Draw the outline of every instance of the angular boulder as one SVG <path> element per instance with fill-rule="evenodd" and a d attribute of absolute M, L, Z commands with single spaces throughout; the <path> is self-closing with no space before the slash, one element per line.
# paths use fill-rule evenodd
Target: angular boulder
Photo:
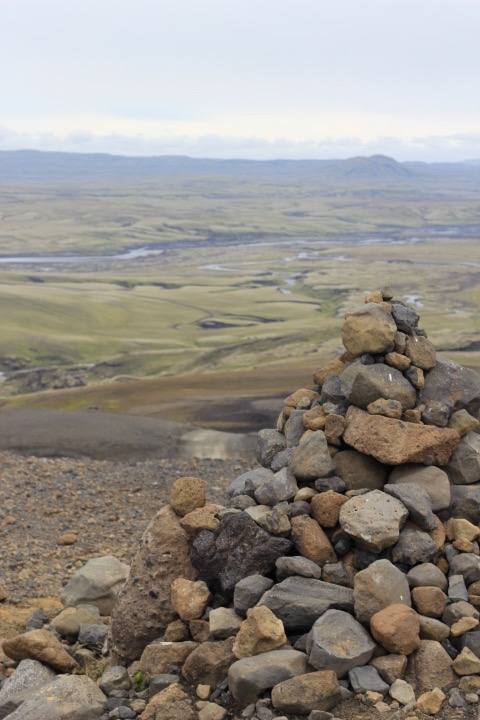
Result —
<path fill-rule="evenodd" d="M 323 431 L 319 430 L 311 433 L 311 436 L 294 450 L 289 459 L 289 467 L 297 480 L 306 481 L 314 480 L 318 478 L 332 476 L 336 470 L 332 459 L 329 453 L 327 441 Z"/>
<path fill-rule="evenodd" d="M 334 672 L 330 670 L 325 670 L 295 677 L 275 685 L 272 691 L 272 704 L 275 709 L 283 713 L 290 713 L 306 715 L 314 711 L 327 711 L 333 708 L 341 702 L 342 698 L 341 688 Z"/>
<path fill-rule="evenodd" d="M 417 485 L 425 490 L 430 499 L 433 513 L 449 507 L 451 502 L 451 497 L 450 482 L 447 473 L 439 468 L 434 466 L 427 467 L 422 465 L 414 464 L 406 464 L 393 469 L 388 479 L 388 483 L 395 485 L 404 483 Z"/>
<path fill-rule="evenodd" d="M 401 603 L 409 607 L 411 606 L 411 596 L 408 582 L 405 575 L 387 559 L 381 559 L 372 563 L 366 568 L 355 575 L 354 584 L 354 604 L 355 614 L 358 620 L 363 623 L 369 622 L 373 614 L 390 605 Z"/>
<path fill-rule="evenodd" d="M 103 615 L 110 615 L 118 594 L 127 579 L 130 567 L 112 556 L 91 559 L 74 574 L 63 590 L 61 597 L 62 604 L 67 607 L 87 604 L 96 606 Z"/>
<path fill-rule="evenodd" d="M 364 488 L 372 489 L 382 489 L 387 477 L 387 468 L 372 457 L 352 449 L 345 449 L 336 453 L 333 459 L 336 472 L 344 481 L 348 490 L 352 490 Z"/>
<path fill-rule="evenodd" d="M 375 552 L 379 552 L 395 544 L 398 540 L 401 527 L 407 518 L 408 512 L 404 505 L 397 499 L 379 490 L 374 490 L 364 494 L 352 497 L 341 507 L 339 521 L 343 530 L 355 540 L 360 547 Z"/>
<path fill-rule="evenodd" d="M 8 716 L 8 720 L 64 720 L 68 719 L 77 720 L 101 720 L 106 697 L 92 680 L 84 675 L 60 675 L 53 680 L 36 691 L 12 713 Z"/>
<path fill-rule="evenodd" d="M 454 484 L 463 485 L 480 481 L 480 435 L 474 432 L 470 432 L 461 439 L 453 453 L 448 464 L 445 469 L 450 479 Z"/>
<path fill-rule="evenodd" d="M 437 356 L 436 366 L 426 374 L 424 387 L 420 394 L 419 402 L 426 404 L 432 401 L 439 400 L 446 402 L 454 410 L 466 409 L 473 417 L 478 418 L 480 410 L 480 376 L 473 370 L 464 367 L 444 357 Z"/>
<path fill-rule="evenodd" d="M 293 677 L 306 674 L 308 670 L 308 655 L 289 647 L 284 649 L 276 650 L 241 659 L 231 665 L 228 672 L 228 679 L 229 689 L 235 699 L 246 705 L 255 702 L 260 694 L 278 684 Z"/>
<path fill-rule="evenodd" d="M 368 406 L 381 398 L 388 400 L 398 401 L 404 409 L 414 408 L 416 404 L 416 393 L 415 389 L 399 370 L 384 364 L 365 365 L 357 361 L 346 368 L 340 377 L 341 389 L 348 401 L 358 407 L 366 410 Z"/>
<path fill-rule="evenodd" d="M 314 624 L 307 640 L 307 651 L 309 655 L 309 663 L 318 670 L 332 669 L 339 679 L 345 677 L 351 669 L 367 664 L 371 658 L 376 645 L 375 641 L 363 627 L 351 614 L 339 610 L 331 609 L 322 615 Z"/>
<path fill-rule="evenodd" d="M 376 354 L 384 352 L 393 343 L 397 329 L 395 322 L 390 312 L 376 303 L 370 303 L 357 307 L 346 315 L 341 330 L 342 341 L 348 353 L 356 357 L 368 353 Z"/>

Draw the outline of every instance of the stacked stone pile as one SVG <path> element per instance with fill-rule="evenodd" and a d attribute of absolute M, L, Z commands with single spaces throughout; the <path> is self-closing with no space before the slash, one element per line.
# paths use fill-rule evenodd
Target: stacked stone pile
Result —
<path fill-rule="evenodd" d="M 205 484 L 197 478 L 181 478 L 171 487 L 170 504 L 159 511 L 148 527 L 113 608 L 109 665 L 96 685 L 91 681 L 91 715 L 68 715 L 72 718 L 140 718 L 144 720 L 222 720 L 226 718 L 265 720 L 305 717 L 314 720 L 343 716 L 350 700 L 357 711 L 398 718 L 448 717 L 457 707 L 465 718 L 476 717 L 480 691 L 480 434 L 480 376 L 436 355 L 435 348 L 418 326 L 419 316 L 384 287 L 347 315 L 341 333 L 346 352 L 314 374 L 315 389 L 301 389 L 287 397 L 276 428 L 260 431 L 257 444 L 258 467 L 231 481 L 224 506 L 205 503 Z M 40 714 L 38 697 L 71 670 L 65 657 L 61 666 L 25 650 L 26 634 L 3 644 L 4 652 L 15 661 L 29 657 L 63 674 L 42 680 L 43 688 L 6 718 L 18 720 L 26 703 L 36 696 L 37 720 L 54 720 L 57 716 Z M 90 613 L 89 627 L 100 627 L 90 619 L 105 589 L 92 590 L 74 579 L 63 594 L 72 614 Z M 55 618 L 51 627 L 65 642 L 60 647 L 72 662 L 88 665 L 85 646 Z"/>

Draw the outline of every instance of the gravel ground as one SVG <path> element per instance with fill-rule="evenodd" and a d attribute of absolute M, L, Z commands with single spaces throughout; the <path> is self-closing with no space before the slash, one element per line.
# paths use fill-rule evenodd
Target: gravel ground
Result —
<path fill-rule="evenodd" d="M 39 598 L 60 596 L 62 586 L 75 570 L 91 558 L 111 554 L 130 563 L 142 533 L 151 517 L 168 501 L 169 488 L 177 477 L 193 474 L 207 481 L 209 501 L 222 502 L 224 489 L 232 479 L 256 463 L 242 460 L 200 460 L 164 459 L 116 462 L 81 459 L 24 457 L 11 453 L 0 453 L 0 582 L 6 588 L 8 604 L 17 605 Z M 62 545 L 59 538 L 66 533 L 75 533 L 79 539 L 72 545 Z"/>

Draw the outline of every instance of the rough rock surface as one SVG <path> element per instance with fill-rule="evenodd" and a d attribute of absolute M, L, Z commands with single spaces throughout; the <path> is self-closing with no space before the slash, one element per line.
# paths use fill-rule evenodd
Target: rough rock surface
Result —
<path fill-rule="evenodd" d="M 190 547 L 187 534 L 180 525 L 178 517 L 169 506 L 164 506 L 153 518 L 141 539 L 139 548 L 132 562 L 129 578 L 119 595 L 112 616 L 112 636 L 117 655 L 126 661 L 137 659 L 146 645 L 151 641 L 159 637 L 174 617 L 170 599 L 171 582 L 180 577 L 190 580 L 196 579 L 196 572 L 190 562 Z"/>
<path fill-rule="evenodd" d="M 393 604 L 403 604 L 410 607 L 411 603 L 409 584 L 404 574 L 387 559 L 381 559 L 372 563 L 366 568 L 355 575 L 354 584 L 354 602 L 355 614 L 358 620 L 364 623 L 369 622 L 372 615 Z"/>
<path fill-rule="evenodd" d="M 246 705 L 256 701 L 263 691 L 293 677 L 306 674 L 308 667 L 308 658 L 306 654 L 290 648 L 271 651 L 239 660 L 231 665 L 228 672 L 228 678 L 229 688 L 234 698 Z"/>
<path fill-rule="evenodd" d="M 12 713 L 8 716 L 8 720 L 65 720 L 70 717 L 74 720 L 100 720 L 105 700 L 105 696 L 92 680 L 86 676 L 74 675 L 61 675 L 36 691 Z"/>
<path fill-rule="evenodd" d="M 314 711 L 327 711 L 335 707 L 342 699 L 341 689 L 334 671 L 326 670 L 295 677 L 275 685 L 272 691 L 272 704 L 274 708 L 281 712 L 293 713 L 305 715 Z"/>
<path fill-rule="evenodd" d="M 374 552 L 379 552 L 395 544 L 398 540 L 401 526 L 407 518 L 408 512 L 404 505 L 398 500 L 379 490 L 374 490 L 365 494 L 350 498 L 341 508 L 339 517 L 341 528 L 354 539 L 359 546 Z"/>
<path fill-rule="evenodd" d="M 366 353 L 380 353 L 386 350 L 392 343 L 397 331 L 397 327 L 390 313 L 379 305 L 375 303 L 369 303 L 355 309 L 347 314 L 341 329 L 342 340 L 346 349 L 352 356 L 357 357 Z"/>
<path fill-rule="evenodd" d="M 373 366 L 368 366 L 356 361 L 347 367 L 339 378 L 342 391 L 348 401 L 359 408 L 366 410 L 369 405 L 380 399 L 398 401 L 403 409 L 410 409 L 416 406 L 416 393 L 415 389 L 399 370 L 384 364 L 377 364 Z"/>
<path fill-rule="evenodd" d="M 347 612 L 332 609 L 327 611 L 314 623 L 307 642 L 307 651 L 309 655 L 309 663 L 318 670 L 332 669 L 339 678 L 344 678 L 350 669 L 368 664 L 376 645 L 373 639 L 360 623 Z"/>
<path fill-rule="evenodd" d="M 69 672 L 78 667 L 76 661 L 69 655 L 64 647 L 56 638 L 54 634 L 42 629 L 38 629 L 4 640 L 2 644 L 3 653 L 15 661 L 20 661 L 28 659 L 33 659 L 46 664 L 60 672 Z"/>
<path fill-rule="evenodd" d="M 88 604 L 96 606 L 104 615 L 110 615 L 118 594 L 127 579 L 129 571 L 129 566 L 120 562 L 116 557 L 108 556 L 90 560 L 74 574 L 65 587 L 61 597 L 62 603 L 66 606 L 76 606 L 80 604 Z"/>

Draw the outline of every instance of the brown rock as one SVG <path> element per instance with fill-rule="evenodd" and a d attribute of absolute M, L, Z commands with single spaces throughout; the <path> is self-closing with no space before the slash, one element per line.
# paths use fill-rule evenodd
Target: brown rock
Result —
<path fill-rule="evenodd" d="M 406 655 L 390 654 L 371 659 L 370 664 L 377 669 L 382 679 L 390 685 L 397 679 L 403 679 L 404 677 L 407 665 L 407 659 Z"/>
<path fill-rule="evenodd" d="M 52 620 L 51 625 L 62 637 L 66 637 L 76 639 L 78 636 L 80 628 L 80 624 L 95 624 L 97 621 L 97 616 L 91 614 L 88 610 L 81 608 L 68 607 L 66 608 Z"/>
<path fill-rule="evenodd" d="M 283 400 L 286 407 L 299 408 L 299 409 L 310 408 L 311 403 L 315 400 L 318 400 L 320 396 L 317 392 L 309 389 L 302 388 L 296 391 Z"/>
<path fill-rule="evenodd" d="M 440 550 L 444 547 L 446 539 L 445 527 L 436 514 L 434 517 L 437 522 L 437 525 L 435 529 L 427 533 L 434 542 L 438 549 Z"/>
<path fill-rule="evenodd" d="M 382 291 L 378 290 L 369 294 L 364 297 L 364 301 L 365 303 L 369 303 L 373 302 L 378 304 L 383 303 L 384 297 L 383 299 Z"/>
<path fill-rule="evenodd" d="M 177 620 L 170 623 L 165 630 L 164 639 L 165 642 L 181 642 L 190 639 L 189 629 L 186 623 L 181 620 Z M 195 640 L 197 638 L 192 638 Z"/>
<path fill-rule="evenodd" d="M 151 699 L 140 717 L 140 720 L 194 720 L 195 713 L 192 707 L 186 702 L 188 696 L 181 687 L 179 683 L 175 683 L 158 693 Z"/>
<path fill-rule="evenodd" d="M 172 642 L 167 642 L 160 640 L 156 640 L 148 645 L 144 650 L 140 659 L 140 663 L 141 671 L 151 676 L 168 672 L 171 665 L 182 665 L 193 651 L 198 647 L 198 643 L 192 641 Z"/>
<path fill-rule="evenodd" d="M 206 484 L 203 480 L 195 477 L 180 477 L 173 484 L 170 491 L 170 503 L 174 511 L 182 517 L 196 509 L 204 506 L 206 501 L 206 496 L 205 492 Z"/>
<path fill-rule="evenodd" d="M 210 625 L 208 621 L 202 620 L 192 620 L 189 624 L 190 633 L 194 641 L 201 643 L 206 642 L 210 637 Z"/>
<path fill-rule="evenodd" d="M 479 624 L 479 620 L 473 617 L 465 617 L 467 616 L 461 618 L 452 625 L 450 629 L 450 633 L 453 637 L 457 637 L 465 633 L 477 628 Z"/>
<path fill-rule="evenodd" d="M 452 660 L 439 642 L 431 640 L 421 640 L 419 647 L 412 656 L 412 671 L 416 680 L 416 690 L 421 693 L 426 691 L 430 691 L 437 687 L 445 688 L 456 683 L 458 680 L 452 668 Z"/>
<path fill-rule="evenodd" d="M 324 430 L 326 423 L 326 415 L 322 407 L 319 405 L 306 411 L 303 415 L 302 420 L 305 428 L 313 431 L 320 430 Z"/>
<path fill-rule="evenodd" d="M 161 636 L 168 624 L 175 619 L 170 600 L 171 583 L 177 578 L 196 579 L 196 572 L 190 562 L 190 548 L 187 535 L 171 507 L 165 506 L 153 517 L 140 542 L 140 547 L 133 560 L 129 577 L 119 594 L 112 615 L 112 635 L 116 653 L 121 660 L 127 662 L 139 657 L 144 647 L 151 641 Z"/>
<path fill-rule="evenodd" d="M 422 586 L 413 588 L 411 592 L 411 596 L 415 606 L 419 614 L 435 618 L 440 618 L 442 615 L 447 603 L 448 598 L 442 591 L 440 588 L 432 586 Z"/>
<path fill-rule="evenodd" d="M 336 473 L 345 481 L 348 490 L 353 490 L 362 488 L 375 489 L 382 489 L 385 483 L 387 475 L 387 469 L 376 460 L 355 450 L 347 449 L 349 450 L 342 450 L 335 455 L 334 461 Z"/>
<path fill-rule="evenodd" d="M 372 415 L 380 415 L 392 418 L 401 418 L 402 414 L 402 404 L 397 400 L 380 398 L 371 403 L 367 406 L 367 412 Z"/>
<path fill-rule="evenodd" d="M 194 581 L 183 578 L 178 578 L 171 583 L 171 603 L 172 607 L 178 614 L 182 620 L 190 620 L 199 619 L 203 614 L 208 603 L 211 598 L 211 593 L 207 585 L 202 581 Z"/>
<path fill-rule="evenodd" d="M 60 536 L 59 541 L 59 545 L 66 546 L 71 545 L 76 543 L 78 539 L 78 537 L 76 533 L 70 532 L 71 533 L 66 533 Z"/>
<path fill-rule="evenodd" d="M 457 675 L 467 675 L 480 674 L 480 660 L 468 647 L 464 647 L 461 652 L 452 663 L 452 667 Z"/>
<path fill-rule="evenodd" d="M 27 659 L 33 659 L 49 665 L 60 672 L 67 673 L 78 667 L 77 663 L 67 652 L 62 644 L 56 639 L 55 635 L 45 630 L 40 629 L 27 632 L 23 634 L 12 637 L 3 641 L 2 646 L 3 652 L 10 658 L 18 662 Z"/>
<path fill-rule="evenodd" d="M 329 539 L 316 521 L 308 516 L 304 515 L 292 518 L 291 523 L 292 528 L 291 535 L 291 539 L 300 555 L 309 559 L 321 566 L 327 563 L 333 563 L 338 560 Z"/>
<path fill-rule="evenodd" d="M 187 533 L 189 537 L 193 537 L 203 530 L 208 530 L 212 531 L 216 529 L 220 522 L 216 515 L 222 508 L 222 505 L 212 504 L 206 504 L 204 507 L 196 509 L 186 514 L 180 521 L 180 525 Z"/>
<path fill-rule="evenodd" d="M 370 303 L 359 307 L 347 314 L 341 329 L 342 341 L 347 351 L 356 357 L 368 353 L 376 354 L 384 352 L 394 341 L 397 328 L 391 314 L 385 309 L 374 303 Z"/>
<path fill-rule="evenodd" d="M 266 605 L 252 608 L 247 610 L 247 618 L 241 625 L 233 646 L 233 653 L 237 659 L 248 657 L 280 648 L 287 642 L 283 624 Z"/>
<path fill-rule="evenodd" d="M 411 359 L 402 354 L 396 352 L 392 352 L 385 355 L 385 360 L 388 365 L 403 372 L 409 368 L 411 364 Z"/>
<path fill-rule="evenodd" d="M 412 335 L 407 337 L 405 350 L 405 354 L 411 361 L 413 365 L 424 370 L 428 370 L 432 368 L 436 365 L 436 353 L 434 345 L 426 338 L 421 336 Z"/>
<path fill-rule="evenodd" d="M 348 497 L 329 489 L 328 491 L 315 495 L 311 500 L 312 515 L 319 525 L 324 527 L 331 528 L 335 527 L 338 523 L 340 509 L 344 503 L 348 501 Z"/>
<path fill-rule="evenodd" d="M 314 710 L 327 711 L 339 704 L 342 699 L 341 689 L 335 673 L 331 670 L 323 670 L 295 677 L 277 684 L 272 688 L 272 703 L 274 708 L 283 713 L 292 713 L 306 715 Z"/>
<path fill-rule="evenodd" d="M 417 699 L 416 706 L 419 711 L 427 715 L 436 715 L 441 709 L 446 696 L 440 688 L 436 687 L 432 691 L 421 694 Z"/>
<path fill-rule="evenodd" d="M 412 609 L 403 604 L 395 604 L 383 609 L 373 615 L 370 621 L 371 632 L 376 640 L 390 653 L 409 655 L 420 646 L 420 622 L 417 613 Z"/>
<path fill-rule="evenodd" d="M 396 465 L 407 463 L 418 463 L 443 465 L 447 464 L 460 439 L 457 432 L 448 428 L 439 428 L 435 426 L 415 425 L 398 420 L 370 414 L 351 405 L 346 414 L 347 426 L 343 437 L 345 442 L 359 451 L 372 456 L 381 462 Z"/>
<path fill-rule="evenodd" d="M 425 406 L 420 406 L 415 408 L 405 410 L 403 414 L 401 419 L 406 422 L 414 424 L 420 424 L 423 410 Z"/>
<path fill-rule="evenodd" d="M 451 541 L 460 539 L 470 541 L 476 540 L 480 535 L 480 529 L 478 526 L 474 525 L 467 520 L 462 518 L 449 518 L 445 524 L 445 530 L 447 538 Z"/>
<path fill-rule="evenodd" d="M 345 367 L 345 362 L 339 358 L 335 358 L 325 365 L 313 375 L 313 382 L 317 385 L 321 387 L 328 378 L 332 376 L 336 376 L 340 375 L 343 371 Z"/>
<path fill-rule="evenodd" d="M 190 655 L 183 666 L 182 673 L 188 683 L 195 686 L 199 684 L 205 684 L 215 688 L 226 678 L 230 665 L 236 660 L 232 650 L 234 638 L 230 637 L 223 641 L 213 642 L 205 642 L 200 645 Z"/>
<path fill-rule="evenodd" d="M 460 435 L 462 437 L 475 430 L 480 425 L 480 421 L 474 417 L 466 410 L 462 409 L 453 413 L 450 418 L 447 426 L 456 430 Z"/>
<path fill-rule="evenodd" d="M 345 428 L 345 418 L 341 415 L 333 413 L 326 415 L 325 434 L 328 444 L 337 445 L 341 445 L 341 438 Z"/>
<path fill-rule="evenodd" d="M 289 467 L 294 474 L 297 480 L 308 481 L 315 480 L 321 477 L 327 477 L 333 474 L 334 470 L 334 464 L 329 454 L 329 450 L 325 435 L 321 430 L 314 432 L 303 442 L 299 446 L 295 448 L 289 459 Z"/>

